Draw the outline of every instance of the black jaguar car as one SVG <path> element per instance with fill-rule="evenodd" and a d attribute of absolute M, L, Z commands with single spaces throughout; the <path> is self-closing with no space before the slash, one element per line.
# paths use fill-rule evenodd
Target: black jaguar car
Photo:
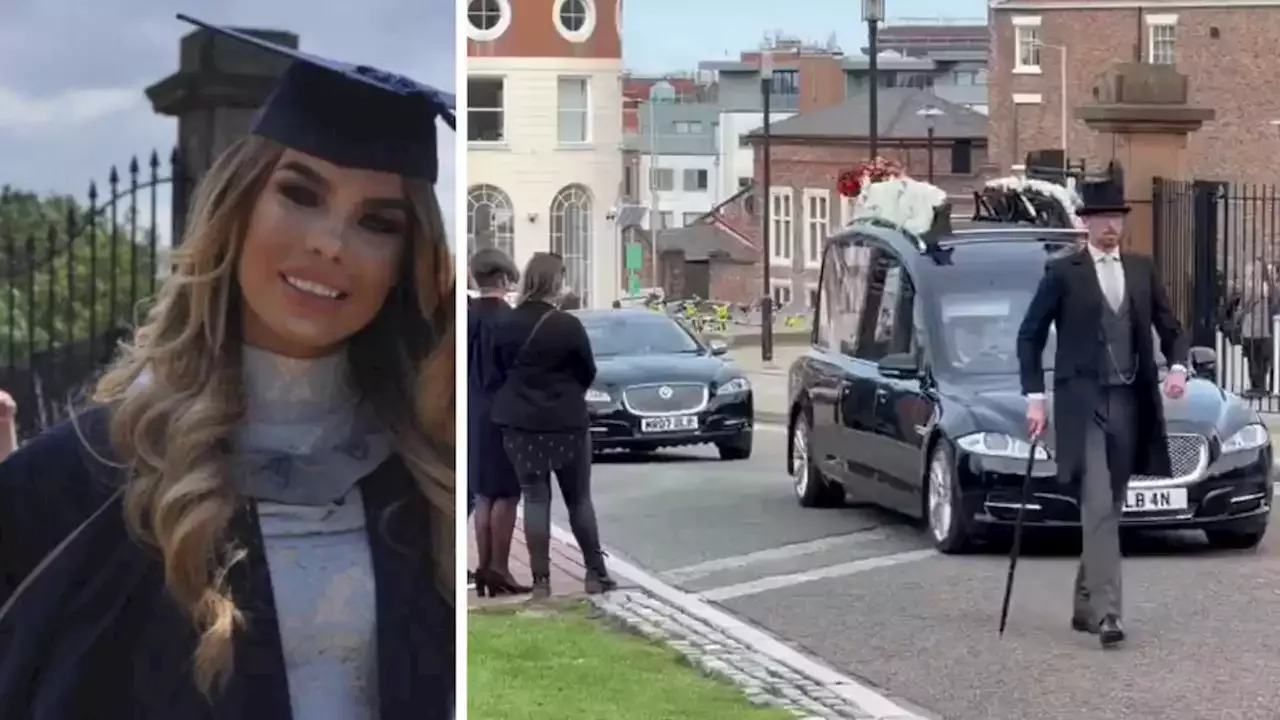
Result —
<path fill-rule="evenodd" d="M 791 366 L 788 470 L 801 506 L 838 505 L 847 495 L 925 520 L 935 545 L 943 552 L 961 552 L 992 527 L 1012 524 L 1022 502 L 1020 489 L 1030 451 L 1015 352 L 1015 333 L 1050 255 L 1068 250 L 1083 238 L 1074 229 L 981 226 L 949 232 L 928 244 L 883 222 L 858 222 L 830 240 L 824 252 L 812 347 Z M 1164 399 L 1173 477 L 1133 477 L 1129 484 L 1122 525 L 1155 529 L 1202 529 L 1214 546 L 1238 548 L 1257 546 L 1266 531 L 1272 499 L 1270 435 L 1257 414 L 1240 399 L 1212 384 L 1214 351 L 1200 346 L 1192 350 L 1193 376 L 1182 399 Z M 1036 449 L 1030 500 L 1025 506 L 1024 522 L 1032 527 L 1069 528 L 1079 526 L 1078 490 L 1057 482 L 1050 437 Z M 1044 365 L 1051 374 L 1053 353 L 1051 338 Z"/>
<path fill-rule="evenodd" d="M 704 344 L 676 319 L 646 310 L 613 309 L 575 311 L 590 339 L 598 370 L 595 385 L 587 394 L 594 449 L 643 451 L 710 443 L 716 446 L 722 459 L 747 459 L 752 451 L 753 399 L 750 383 L 734 363 L 723 357 L 728 348 L 721 343 Z"/>

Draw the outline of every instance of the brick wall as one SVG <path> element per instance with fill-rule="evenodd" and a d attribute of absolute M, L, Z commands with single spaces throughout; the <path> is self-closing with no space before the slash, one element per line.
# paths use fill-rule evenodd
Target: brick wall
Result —
<path fill-rule="evenodd" d="M 1175 58 L 1178 71 L 1188 76 L 1191 105 L 1214 109 L 1218 117 L 1188 138 L 1189 170 L 1195 178 L 1256 182 L 1277 182 L 1276 158 L 1280 153 L 1280 129 L 1270 123 L 1280 118 L 1280 96 L 1275 91 L 1275 44 L 1280 35 L 1280 6 L 1242 7 L 1240 2 L 1226 1 L 1213 6 L 1160 8 L 1158 3 L 1149 4 L 1143 16 L 1135 9 L 1061 9 L 1048 6 L 1034 9 L 1004 10 L 996 7 L 988 14 L 993 38 L 989 86 L 989 144 L 994 162 L 1004 170 L 1020 162 L 1028 149 L 1060 147 L 1063 96 L 1061 84 L 1062 51 L 1048 47 L 1042 52 L 1040 73 L 1015 74 L 1015 17 L 1039 18 L 1039 41 L 1048 45 L 1066 47 L 1067 67 L 1066 105 L 1068 118 L 1067 151 L 1072 160 L 1084 159 L 1090 167 L 1104 167 L 1110 156 L 1112 137 L 1096 133 L 1074 118 L 1074 108 L 1090 102 L 1099 77 L 1117 63 L 1133 61 L 1135 44 L 1146 54 L 1150 34 L 1145 22 L 1158 15 L 1175 18 Z M 1014 106 L 1014 95 L 1039 96 L 1040 103 Z"/>
<path fill-rule="evenodd" d="M 763 292 L 761 284 L 762 268 L 758 263 L 747 264 L 721 260 L 712 260 L 710 269 L 712 298 L 719 301 L 747 304 L 759 299 Z"/>
<path fill-rule="evenodd" d="M 797 197 L 802 188 L 829 188 L 834 195 L 839 174 L 867 161 L 870 152 L 865 142 L 831 143 L 806 143 L 773 141 L 771 152 L 772 187 L 794 187 Z M 951 174 L 951 148 L 940 139 L 934 149 L 934 183 L 950 195 L 967 198 L 985 179 L 994 175 L 995 169 L 988 165 L 985 140 L 974 140 L 971 156 L 971 172 L 966 174 Z M 882 142 L 878 150 L 880 156 L 901 162 L 908 174 L 919 179 L 927 178 L 929 151 L 923 144 L 904 145 Z M 763 178 L 763 153 L 757 144 L 755 155 L 755 178 Z"/>

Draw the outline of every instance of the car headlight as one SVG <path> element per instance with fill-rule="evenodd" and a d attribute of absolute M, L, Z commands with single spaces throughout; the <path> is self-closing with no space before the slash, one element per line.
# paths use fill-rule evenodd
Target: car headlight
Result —
<path fill-rule="evenodd" d="M 1030 455 L 1031 445 L 1027 441 L 1016 438 L 1006 434 L 983 432 L 968 435 L 961 437 L 956 441 L 957 445 L 969 452 L 987 456 L 1026 459 Z M 1047 450 L 1041 445 L 1037 445 L 1035 449 L 1035 459 L 1040 460 L 1049 460 L 1050 456 Z"/>
<path fill-rule="evenodd" d="M 610 394 L 604 391 L 592 388 L 587 390 L 585 394 L 585 400 L 590 403 L 606 403 L 611 401 Z"/>
<path fill-rule="evenodd" d="M 748 392 L 751 388 L 749 381 L 743 377 L 739 377 L 730 380 L 720 385 L 717 390 L 717 394 L 724 395 L 742 393 Z"/>
<path fill-rule="evenodd" d="M 1265 425 L 1259 424 L 1251 424 L 1242 428 L 1224 441 L 1222 447 L 1222 454 L 1258 449 L 1270 443 L 1270 435 Z"/>

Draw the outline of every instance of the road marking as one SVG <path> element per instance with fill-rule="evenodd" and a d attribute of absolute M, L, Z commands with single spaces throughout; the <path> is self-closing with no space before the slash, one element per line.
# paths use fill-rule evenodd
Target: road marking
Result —
<path fill-rule="evenodd" d="M 938 556 L 938 552 L 933 549 L 922 549 L 854 561 L 801 572 L 766 577 L 751 581 L 700 592 L 698 596 L 707 600 L 720 601 L 752 595 L 820 580 L 851 575 L 867 571 L 925 559 Z"/>
<path fill-rule="evenodd" d="M 733 616 L 701 598 L 673 587 L 608 549 L 610 572 L 724 633 L 737 641 L 809 678 L 850 703 L 875 720 L 928 720 L 923 716 L 907 709 L 862 682 L 838 672 L 814 656 L 794 649 L 762 629 Z M 570 532 L 553 524 L 551 530 L 555 539 L 574 548 L 578 547 Z"/>
<path fill-rule="evenodd" d="M 826 537 L 811 541 L 785 545 L 735 556 L 723 557 L 662 572 L 658 575 L 666 582 L 680 583 L 724 571 L 738 569 L 758 563 L 785 560 L 822 552 L 832 549 L 851 546 L 874 540 L 881 540 L 889 537 L 888 533 L 881 529 L 872 529 L 866 531 L 843 535 Z"/>
<path fill-rule="evenodd" d="M 752 426 L 757 430 L 763 430 L 767 432 L 782 433 L 786 433 L 787 429 L 784 425 L 773 423 L 756 423 Z"/>

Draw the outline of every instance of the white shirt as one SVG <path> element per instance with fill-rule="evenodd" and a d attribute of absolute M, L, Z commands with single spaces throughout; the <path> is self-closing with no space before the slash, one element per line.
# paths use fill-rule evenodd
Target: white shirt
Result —
<path fill-rule="evenodd" d="M 1095 270 L 1098 280 L 1100 290 L 1106 288 L 1108 279 L 1114 282 L 1121 297 L 1126 295 L 1126 287 L 1122 260 L 1118 249 L 1103 251 L 1090 244 L 1086 244 L 1087 250 L 1094 263 Z M 1026 397 L 1031 400 L 1043 400 L 1045 397 L 1044 393 L 1029 393 Z M 1169 367 L 1171 372 L 1186 372 L 1186 367 L 1178 363 Z M 1107 273 L 1115 273 L 1108 278 Z M 1104 301 L 1107 301 L 1104 290 Z"/>
<path fill-rule="evenodd" d="M 1105 252 L 1088 243 L 1087 249 L 1094 262 L 1095 270 L 1099 283 L 1099 287 L 1105 289 L 1109 280 L 1114 283 L 1120 296 L 1124 297 L 1126 289 L 1122 263 L 1118 249 Z"/>

